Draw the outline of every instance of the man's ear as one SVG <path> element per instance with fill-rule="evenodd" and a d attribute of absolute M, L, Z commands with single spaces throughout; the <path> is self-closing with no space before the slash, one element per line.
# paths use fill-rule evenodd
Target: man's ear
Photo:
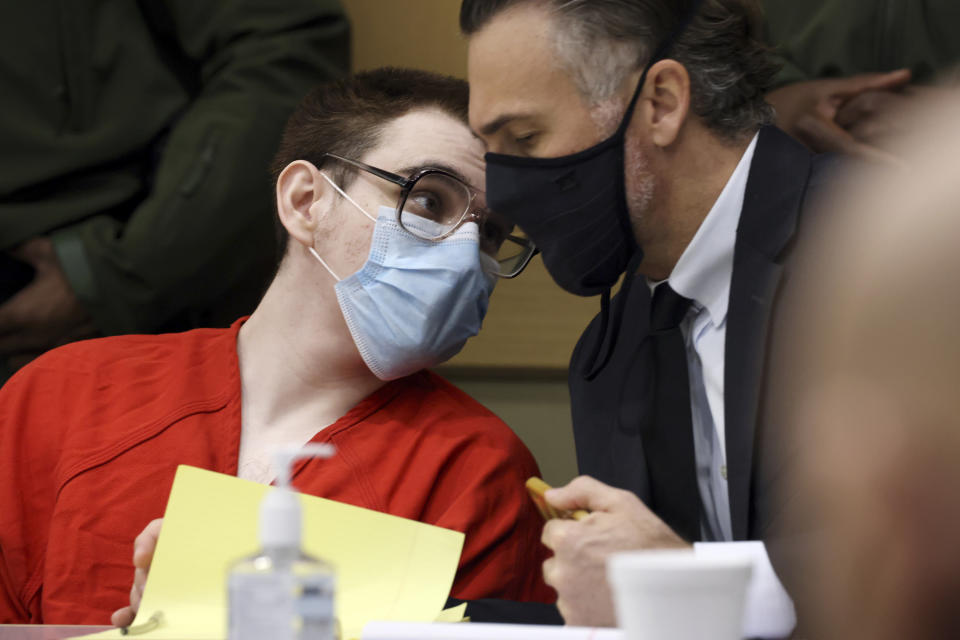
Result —
<path fill-rule="evenodd" d="M 312 246 L 317 228 L 322 223 L 321 219 L 333 202 L 331 193 L 332 189 L 313 164 L 304 160 L 297 160 L 286 166 L 278 178 L 276 187 L 277 209 L 280 221 L 291 237 L 305 246 Z"/>
<path fill-rule="evenodd" d="M 643 107 L 636 109 L 635 115 L 645 119 L 651 142 L 661 148 L 667 147 L 675 142 L 689 114 L 690 108 L 690 77 L 684 66 L 675 60 L 667 59 L 658 62 L 651 67 L 640 99 Z"/>

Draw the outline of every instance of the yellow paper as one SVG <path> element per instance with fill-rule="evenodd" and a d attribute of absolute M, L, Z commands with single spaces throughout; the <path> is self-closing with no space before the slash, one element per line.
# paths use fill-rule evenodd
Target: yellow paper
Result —
<path fill-rule="evenodd" d="M 436 617 L 434 621 L 440 623 L 455 623 L 464 621 L 467 607 L 467 603 L 461 603 L 461 604 L 444 610 Z"/>
<path fill-rule="evenodd" d="M 312 496 L 301 496 L 303 515 L 303 545 L 306 552 L 334 564 L 337 572 L 336 608 L 345 640 L 359 638 L 363 625 L 370 620 L 434 621 L 444 606 L 456 572 L 464 538 L 462 533 Z M 227 616 L 226 582 L 228 568 L 234 561 L 257 552 L 259 504 L 268 487 L 230 476 L 180 465 L 174 482 L 136 624 L 144 623 L 154 612 L 163 611 L 163 625 L 141 636 L 153 640 L 198 640 L 226 638 Z M 112 629 L 86 638 L 129 638 Z"/>

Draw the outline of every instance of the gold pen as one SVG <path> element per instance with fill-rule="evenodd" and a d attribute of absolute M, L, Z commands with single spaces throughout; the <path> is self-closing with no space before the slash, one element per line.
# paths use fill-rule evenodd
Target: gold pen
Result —
<path fill-rule="evenodd" d="M 536 477 L 531 477 L 526 481 L 525 485 L 531 497 L 544 519 L 548 520 L 556 518 L 561 519 L 571 519 L 579 521 L 588 516 L 589 512 L 585 510 L 564 511 L 555 508 L 547 502 L 544 495 L 547 490 L 552 489 L 549 485 L 541 479 Z"/>

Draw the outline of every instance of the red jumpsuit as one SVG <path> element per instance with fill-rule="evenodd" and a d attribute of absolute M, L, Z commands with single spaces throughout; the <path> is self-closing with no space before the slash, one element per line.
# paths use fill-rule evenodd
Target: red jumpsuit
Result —
<path fill-rule="evenodd" d="M 162 516 L 177 464 L 185 464 L 236 475 L 241 429 L 241 389 L 236 348 L 239 321 L 227 330 L 201 330 L 158 336 L 123 336 L 77 343 L 50 352 L 22 370 L 0 390 L 0 623 L 108 624 L 111 612 L 127 603 L 132 576 L 132 541 L 150 520 Z M 463 599 L 494 598 L 551 602 L 556 595 L 541 581 L 541 563 L 547 553 L 539 542 L 541 519 L 525 494 L 524 479 L 538 473 L 535 461 L 516 435 L 498 418 L 468 396 L 433 373 L 423 372 L 384 385 L 311 440 L 335 444 L 339 453 L 330 460 L 304 460 L 295 467 L 294 485 L 303 492 L 464 532 L 466 540 L 451 596 Z"/>

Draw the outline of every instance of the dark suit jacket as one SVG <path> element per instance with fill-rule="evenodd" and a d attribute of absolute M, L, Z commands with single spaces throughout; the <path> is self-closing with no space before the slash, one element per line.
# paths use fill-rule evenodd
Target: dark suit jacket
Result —
<path fill-rule="evenodd" d="M 737 238 L 728 312 L 725 357 L 725 401 L 728 474 L 733 532 L 735 539 L 765 539 L 780 510 L 778 479 L 782 472 L 775 425 L 760 418 L 767 378 L 768 344 L 778 324 L 776 314 L 789 269 L 787 264 L 803 222 L 811 217 L 814 196 L 824 185 L 834 163 L 828 156 L 816 156 L 780 130 L 769 126 L 761 130 L 750 171 Z M 653 453 L 643 443 L 647 408 L 641 401 L 647 381 L 640 360 L 646 356 L 650 295 L 643 281 L 635 283 L 627 300 L 619 295 L 612 300 L 613 310 L 625 313 L 610 361 L 592 381 L 584 380 L 583 371 L 590 361 L 600 327 L 599 315 L 586 329 L 573 354 L 569 375 L 576 449 L 580 471 L 612 485 L 632 491 L 687 540 L 698 540 L 699 495 L 696 482 L 691 425 L 668 425 L 672 455 L 688 447 L 687 457 L 664 477 L 650 478 L 648 461 Z M 470 602 L 466 613 L 477 622 L 529 622 L 562 624 L 562 619 L 553 605 L 487 600 Z M 776 553 L 767 540 L 774 567 L 780 572 L 778 556 L 795 563 L 790 550 Z"/>
<path fill-rule="evenodd" d="M 725 421 L 729 496 L 734 540 L 763 539 L 778 511 L 777 499 L 771 497 L 780 465 L 768 452 L 777 442 L 776 424 L 764 425 L 758 417 L 765 391 L 768 341 L 794 242 L 815 193 L 825 181 L 832 161 L 826 156 L 816 156 L 777 128 L 762 128 L 750 170 L 737 236 L 726 329 L 725 368 Z M 612 302 L 612 311 L 624 313 L 611 359 L 598 376 L 587 382 L 582 373 L 595 348 L 600 326 L 599 316 L 587 327 L 573 354 L 569 375 L 575 441 L 580 471 L 611 485 L 631 490 L 680 535 L 691 541 L 699 539 L 700 505 L 695 470 L 691 424 L 652 425 L 644 398 L 651 382 L 643 361 L 647 357 L 650 291 L 641 279 L 631 288 L 628 298 L 618 295 Z"/>

